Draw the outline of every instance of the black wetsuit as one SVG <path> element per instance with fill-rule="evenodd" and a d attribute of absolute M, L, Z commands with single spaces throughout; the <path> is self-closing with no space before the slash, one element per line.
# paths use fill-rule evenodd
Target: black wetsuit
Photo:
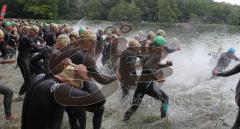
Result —
<path fill-rule="evenodd" d="M 89 111 L 94 113 L 93 120 L 93 129 L 99 129 L 101 128 L 102 118 L 104 111 L 104 104 L 106 100 L 102 100 L 102 101 L 92 105 L 85 107 L 67 107 L 66 110 L 68 112 L 70 125 L 71 125 L 71 129 L 85 129 L 86 123 L 86 111 Z M 98 68 L 97 68 L 95 60 L 86 52 L 84 52 L 82 51 L 75 54 L 71 58 L 72 62 L 75 64 L 83 64 L 87 67 L 88 73 L 89 76 L 92 77 L 98 82 L 103 85 L 109 84 L 110 83 L 117 79 L 113 76 L 114 77 L 109 77 L 102 74 Z M 78 89 L 86 92 L 89 94 L 95 93 L 95 92 L 99 90 L 95 83 L 86 82 L 89 84 L 87 85 L 85 85 L 82 89 Z"/>
<path fill-rule="evenodd" d="M 31 74 L 30 65 L 29 67 L 30 61 L 32 48 L 37 49 L 40 51 L 40 49 L 34 42 L 33 43 L 34 39 L 25 35 L 24 36 L 23 35 L 19 41 L 19 46 L 18 48 L 19 52 L 17 60 L 17 63 L 20 68 L 22 75 L 24 79 L 24 83 L 21 88 L 19 94 L 20 95 L 24 94 L 26 90 L 30 83 L 31 78 Z"/>
<path fill-rule="evenodd" d="M 11 107 L 12 103 L 13 91 L 12 90 L 1 83 L 0 84 L 0 94 L 4 95 L 4 101 L 3 102 L 5 113 L 6 116 L 10 116 L 11 114 Z"/>
<path fill-rule="evenodd" d="M 104 111 L 104 107 L 105 99 L 104 99 L 99 102 L 98 103 L 83 107 L 83 106 L 70 107 L 70 106 L 66 107 L 66 110 L 69 116 L 69 122 L 71 126 L 72 129 L 85 129 L 86 123 L 86 111 L 89 111 L 94 113 L 93 122 L 94 129 L 98 129 L 101 127 L 101 123 L 102 117 Z M 114 81 L 116 77 L 109 77 L 105 76 L 97 69 L 95 61 L 92 57 L 86 53 L 82 51 L 77 51 L 71 58 L 73 63 L 78 64 L 83 64 L 87 67 L 89 75 L 93 77 L 98 81 L 103 84 L 108 84 Z M 99 90 L 97 86 L 93 83 L 88 81 L 83 83 L 83 88 L 79 89 L 73 89 L 71 93 L 72 95 L 76 94 L 76 96 L 87 96 L 90 94 L 97 93 L 97 90 L 99 93 Z M 50 57 L 49 52 L 51 52 L 52 51 L 51 55 L 56 54 L 61 51 L 64 52 L 71 52 L 74 48 L 71 47 L 73 46 L 68 46 L 62 50 L 58 50 L 56 49 L 48 51 L 48 52 L 40 53 L 39 58 L 32 57 L 37 62 L 39 61 L 37 60 L 42 58 L 48 62 Z M 48 68 L 45 63 L 45 72 L 49 72 L 49 68 Z M 58 56 L 56 56 L 56 60 L 58 60 Z M 35 56 L 38 57 L 38 56 L 39 55 Z"/>
<path fill-rule="evenodd" d="M 47 31 L 44 36 L 44 40 L 46 41 L 46 45 L 50 46 L 51 47 L 56 43 L 57 35 L 57 34 L 50 30 L 51 31 Z"/>
<path fill-rule="evenodd" d="M 130 87 L 131 86 L 135 86 L 136 84 L 137 79 L 137 75 L 135 66 L 137 58 L 139 54 L 139 53 L 135 51 L 130 48 L 128 48 L 128 49 L 122 52 L 120 59 L 119 70 L 121 77 L 121 87 L 123 91 L 123 98 L 127 96 L 129 92 L 128 90 Z"/>
<path fill-rule="evenodd" d="M 4 59 L 6 59 L 8 54 L 7 50 L 6 46 L 7 48 L 7 44 L 3 41 L 1 42 L 0 43 L 0 51 L 2 55 L 0 56 Z"/>
<path fill-rule="evenodd" d="M 32 72 L 33 73 L 37 75 L 38 74 L 46 72 L 44 70 L 44 66 L 46 66 L 46 60 L 50 57 L 48 56 L 52 53 L 53 49 L 54 48 L 50 47 L 45 46 L 39 53 L 37 53 L 31 57 L 30 65 Z M 40 61 L 42 60 L 43 62 Z"/>
<path fill-rule="evenodd" d="M 240 64 L 237 65 L 237 66 L 230 70 L 225 72 L 219 73 L 216 75 L 219 76 L 226 77 L 236 74 L 240 72 Z M 239 81 L 237 85 L 236 90 L 235 100 L 239 108 L 240 108 L 240 81 Z M 238 113 L 234 126 L 233 125 L 232 129 L 239 129 L 240 127 L 240 109 L 239 109 Z"/>
<path fill-rule="evenodd" d="M 31 85 L 29 86 L 29 90 L 27 90 L 24 100 L 22 112 L 22 122 L 21 129 L 60 129 L 63 117 L 64 109 L 64 105 L 61 104 L 56 101 L 54 94 L 58 88 L 62 88 L 69 89 L 71 88 L 71 97 L 76 97 L 87 96 L 90 94 L 87 92 L 76 88 L 72 88 L 69 84 L 64 84 L 62 83 L 51 74 L 46 75 L 44 74 L 40 74 L 36 76 L 35 76 L 31 82 Z M 94 122 L 96 125 L 101 125 L 101 120 L 104 108 L 100 106 L 106 102 L 104 100 L 98 103 L 87 107 L 88 110 L 94 112 Z M 84 89 L 89 91 L 94 92 L 97 90 L 92 87 L 95 87 L 93 83 L 89 82 L 84 82 L 83 85 L 84 85 Z M 78 111 L 82 113 L 85 113 L 86 108 L 83 109 L 79 108 L 78 109 L 73 111 Z M 73 113 L 72 118 L 76 114 L 79 119 L 79 114 Z M 69 109 L 70 113 L 74 108 L 78 107 L 73 107 Z M 84 115 L 80 118 L 85 119 Z M 81 103 L 80 101 L 77 102 Z M 70 96 L 65 96 L 68 97 Z M 81 123 L 83 126 L 82 122 Z"/>
<path fill-rule="evenodd" d="M 11 44 L 13 45 L 9 45 L 13 47 L 13 54 L 16 54 L 16 51 L 18 43 L 18 39 L 17 34 L 16 35 L 14 31 L 11 31 Z"/>
<path fill-rule="evenodd" d="M 234 55 L 230 53 L 226 52 L 227 53 L 223 53 L 218 61 L 217 66 L 213 69 L 218 71 L 221 72 L 227 68 L 231 62 L 232 60 L 239 61 L 240 61 L 240 59 L 238 58 Z"/>
<path fill-rule="evenodd" d="M 22 125 L 21 129 L 60 129 L 61 124 L 64 110 L 64 106 L 56 102 L 54 98 L 54 93 L 57 89 L 54 90 L 53 86 L 62 85 L 59 87 L 63 88 L 65 87 L 69 89 L 71 86 L 67 84 L 60 84 L 58 80 L 50 74 L 46 75 L 42 74 L 38 74 L 40 75 L 35 76 L 31 82 L 31 84 L 25 96 L 22 113 Z M 85 125 L 86 115 L 85 117 L 86 110 L 94 112 L 94 119 L 93 117 L 94 128 L 99 129 L 101 125 L 101 122 L 104 109 L 103 104 L 106 102 L 103 99 L 102 101 L 92 105 L 85 107 L 68 107 L 67 111 L 69 112 L 71 126 L 78 128 L 77 119 L 82 127 L 86 126 Z M 94 93 L 98 90 L 97 86 L 93 83 L 89 82 L 83 82 L 83 89 L 71 88 L 71 96 L 75 97 L 88 96 L 90 92 L 94 92 Z"/>
<path fill-rule="evenodd" d="M 102 57 L 101 61 L 104 66 L 106 63 L 106 61 L 110 60 L 110 55 L 111 45 L 112 47 L 111 43 L 107 42 L 106 42 L 103 49 L 102 53 Z"/>
<path fill-rule="evenodd" d="M 4 38 L 5 42 L 10 46 L 12 47 L 16 47 L 16 45 L 11 36 L 11 32 L 7 31 L 4 31 L 4 36 L 5 34 Z"/>
<path fill-rule="evenodd" d="M 111 68 L 110 68 L 112 73 L 116 71 L 118 67 L 119 63 L 118 64 L 118 59 L 120 56 L 121 55 L 120 52 L 117 47 L 118 47 L 118 44 L 112 44 L 110 50 L 110 54 Z"/>
<path fill-rule="evenodd" d="M 105 41 L 104 40 L 101 34 L 97 33 L 97 41 L 95 51 L 95 59 L 97 60 L 101 54 L 103 50 Z"/>
<path fill-rule="evenodd" d="M 24 100 L 22 112 L 22 120 L 21 129 L 60 129 L 64 111 L 64 107 L 56 102 L 54 98 L 54 94 L 52 92 L 51 94 L 51 89 L 54 85 L 58 84 L 57 80 L 55 80 L 53 76 L 49 75 L 47 76 L 43 75 L 39 75 L 35 76 L 31 82 L 29 89 L 26 93 Z"/>
<path fill-rule="evenodd" d="M 5 32 L 4 30 L 4 36 L 5 34 L 4 39 L 5 43 L 10 47 L 6 48 L 7 54 L 12 56 L 15 52 L 14 50 L 16 49 L 16 43 L 15 43 L 13 38 L 12 40 L 11 33 L 12 32 L 10 32 L 6 30 Z"/>
<path fill-rule="evenodd" d="M 87 106 L 78 106 L 66 107 L 66 111 L 67 111 L 69 117 L 69 121 L 71 128 L 72 129 L 85 129 L 86 127 L 86 111 L 88 111 L 94 113 L 93 120 L 93 129 L 100 129 L 101 127 L 102 119 L 104 111 L 104 105 L 106 101 L 105 99 L 97 103 Z M 84 96 L 98 92 L 99 90 L 96 84 L 92 82 L 86 81 L 82 83 L 84 84 L 83 88 L 74 90 L 71 94 L 74 96 L 74 91 L 78 94 L 75 95 L 78 96 L 81 91 L 81 95 Z"/>
<path fill-rule="evenodd" d="M 156 75 L 156 73 L 160 66 L 159 65 L 161 58 L 160 54 L 156 53 L 152 53 L 146 58 L 148 58 L 144 64 L 143 65 L 142 72 L 140 77 L 137 82 L 137 87 L 134 93 L 132 101 L 132 105 L 127 111 L 124 115 L 124 121 L 125 121 L 129 120 L 131 116 L 139 107 L 145 94 L 146 94 L 158 100 L 162 101 L 161 112 L 161 117 L 166 117 L 167 109 L 166 109 L 168 106 L 168 101 L 169 99 L 167 95 L 161 90 L 159 86 L 155 85 L 157 84 L 153 81 L 159 79 L 158 75 Z"/>
<path fill-rule="evenodd" d="M 117 77 L 113 76 L 110 77 L 103 74 L 101 72 L 97 67 L 96 62 L 87 52 L 81 51 L 76 53 L 75 52 L 74 56 L 71 57 L 71 59 L 74 64 L 82 64 L 86 66 L 88 71 L 88 75 L 91 77 L 92 77 L 99 83 L 103 85 L 109 84 L 110 83 L 116 80 L 116 78 Z"/>

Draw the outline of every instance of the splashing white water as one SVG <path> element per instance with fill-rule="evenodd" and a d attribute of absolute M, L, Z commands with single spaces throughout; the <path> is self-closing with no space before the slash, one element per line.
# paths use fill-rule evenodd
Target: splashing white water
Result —
<path fill-rule="evenodd" d="M 198 128 L 203 129 L 207 128 L 228 129 L 232 125 L 235 120 L 237 109 L 237 105 L 235 104 L 234 97 L 235 93 L 231 89 L 235 90 L 239 76 L 237 75 L 226 78 L 219 78 L 210 80 L 212 70 L 215 66 L 209 62 L 213 59 L 207 54 L 210 52 L 217 51 L 220 46 L 226 51 L 231 47 L 236 48 L 238 57 L 240 57 L 240 45 L 239 47 L 240 39 L 240 34 L 232 35 L 224 33 L 204 33 L 194 37 L 188 36 L 188 40 L 183 40 L 179 39 L 179 43 L 183 50 L 174 53 L 166 58 L 173 61 L 174 74 L 167 79 L 166 82 L 162 88 L 170 97 L 170 101 L 169 117 L 174 122 L 173 128 L 177 127 L 179 129 L 193 129 Z M 122 106 L 119 101 L 119 97 L 121 92 L 117 92 L 116 94 L 108 98 L 108 100 L 106 112 L 113 112 L 113 114 L 104 119 L 104 125 L 105 129 L 118 128 L 122 127 L 122 123 L 119 123 L 127 107 L 118 108 Z M 142 106 L 139 110 L 133 117 L 135 121 L 141 121 L 131 126 L 132 129 L 144 127 L 141 120 L 148 115 L 155 116 L 159 114 L 159 106 L 148 104 L 146 106 Z M 76 31 L 81 26 L 89 26 L 85 21 L 81 21 L 73 27 Z M 90 27 L 94 30 L 105 27 L 109 24 L 98 24 Z M 228 69 L 233 67 L 238 63 L 233 60 Z M 157 128 L 153 123 L 146 126 L 152 128 Z M 177 35 L 169 35 L 169 42 Z M 179 37 L 187 37 L 183 33 L 176 36 Z M 129 37 L 134 37 L 135 32 L 133 31 Z M 100 60 L 97 65 L 101 66 Z M 225 122 L 226 126 L 222 126 Z M 145 97 L 145 100 L 150 97 Z"/>

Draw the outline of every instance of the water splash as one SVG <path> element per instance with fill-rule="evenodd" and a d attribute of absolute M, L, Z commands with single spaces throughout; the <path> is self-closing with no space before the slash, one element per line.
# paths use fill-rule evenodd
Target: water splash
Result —
<path fill-rule="evenodd" d="M 230 47 L 235 47 L 240 52 L 240 45 L 239 47 L 240 37 L 239 33 L 231 34 L 223 32 L 220 33 L 214 32 L 187 34 L 166 31 L 168 35 L 167 39 L 169 42 L 174 41 L 174 37 L 178 39 L 178 45 L 182 47 L 182 50 L 174 53 L 167 57 L 167 59 L 173 61 L 174 74 L 168 78 L 165 84 L 162 88 L 169 95 L 171 102 L 169 113 L 169 118 L 174 122 L 172 127 L 179 127 L 177 129 L 210 128 L 226 129 L 231 127 L 221 125 L 224 122 L 231 126 L 235 120 L 235 112 L 237 112 L 237 106 L 234 101 L 234 93 L 231 89 L 235 89 L 237 82 L 239 78 L 238 75 L 226 78 L 219 78 L 210 80 L 211 72 L 214 67 L 214 65 L 210 63 L 212 59 L 208 54 L 210 52 L 217 51 L 220 46 L 226 51 Z M 123 114 L 130 103 L 121 108 L 121 104 L 119 101 L 121 94 L 120 90 L 107 100 L 106 111 L 108 115 L 103 126 L 108 129 L 115 127 L 122 127 L 122 124 L 118 122 L 122 119 Z M 135 123 L 128 126 L 134 129 L 143 127 L 142 120 L 146 117 L 159 115 L 159 107 L 155 101 L 153 105 L 147 103 L 142 105 L 137 113 L 133 117 L 134 120 L 130 122 Z M 90 26 L 95 30 L 106 27 L 110 23 L 104 23 Z M 138 30 L 147 30 L 150 28 L 135 28 L 135 31 L 131 32 L 127 37 L 130 38 L 135 36 L 138 32 Z M 87 21 L 82 20 L 73 27 L 75 28 L 79 28 L 79 26 L 86 26 L 90 25 Z M 235 66 L 238 63 L 233 61 L 229 67 L 229 69 Z M 146 96 L 143 101 L 148 102 L 149 97 Z M 115 124 L 112 125 L 108 125 L 109 121 Z M 100 62 L 98 60 L 98 66 L 102 67 Z M 240 53 L 238 51 L 236 55 L 240 57 Z M 153 127 L 152 124 L 146 124 L 150 127 Z M 161 121 L 160 119 L 155 121 Z"/>

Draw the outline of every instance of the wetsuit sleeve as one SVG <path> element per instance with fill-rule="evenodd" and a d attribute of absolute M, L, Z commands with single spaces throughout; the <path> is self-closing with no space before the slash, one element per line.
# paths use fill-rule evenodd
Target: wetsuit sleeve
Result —
<path fill-rule="evenodd" d="M 42 59 L 44 59 L 48 58 L 49 54 L 51 54 L 51 48 L 47 47 L 44 47 L 41 52 L 37 55 L 32 57 L 31 61 L 32 63 L 36 63 Z"/>
<path fill-rule="evenodd" d="M 41 51 L 45 49 L 38 46 L 38 45 L 32 42 L 31 45 L 31 47 L 38 51 Z"/>
<path fill-rule="evenodd" d="M 233 59 L 236 61 L 240 61 L 240 59 L 234 55 L 233 54 Z"/>
<path fill-rule="evenodd" d="M 129 56 L 127 59 L 127 64 L 129 64 L 129 67 L 135 70 L 131 71 L 131 74 L 136 75 L 137 73 L 135 69 L 136 65 L 135 67 L 136 64 L 137 56 Z"/>
<path fill-rule="evenodd" d="M 176 49 L 172 49 L 167 47 L 164 48 L 168 53 L 172 53 L 176 51 Z"/>
<path fill-rule="evenodd" d="M 55 43 L 56 43 L 57 36 L 55 34 L 52 38 L 52 42 Z"/>
<path fill-rule="evenodd" d="M 228 71 L 220 73 L 217 74 L 217 76 L 227 77 L 238 73 L 240 72 L 240 64 L 239 64 L 232 69 Z"/>
<path fill-rule="evenodd" d="M 88 74 L 92 77 L 99 83 L 103 85 L 109 84 L 110 83 L 116 80 L 116 77 L 114 76 L 110 76 L 112 77 L 104 75 L 96 66 L 94 67 L 87 67 L 88 73 Z"/>
<path fill-rule="evenodd" d="M 162 68 L 169 67 L 169 65 L 167 64 L 159 64 L 158 68 Z"/>
<path fill-rule="evenodd" d="M 99 83 L 103 85 L 105 85 L 110 83 L 116 80 L 116 77 L 114 76 L 110 77 L 105 75 L 102 73 L 101 72 L 98 68 L 88 68 L 89 73 L 91 76 L 92 77 Z"/>
<path fill-rule="evenodd" d="M 95 61 L 89 54 L 78 53 L 76 54 L 72 57 L 71 58 L 71 59 L 73 63 L 79 65 L 77 64 L 82 64 L 86 66 L 88 71 L 88 74 L 91 78 L 92 77 L 99 83 L 103 85 L 109 84 L 110 83 L 117 79 L 115 78 L 117 77 L 113 76 L 112 77 L 104 75 L 97 67 Z"/>
<path fill-rule="evenodd" d="M 102 54 L 103 56 L 108 55 L 109 55 L 110 51 L 109 48 L 110 50 L 110 46 L 107 42 L 104 46 L 104 48 Z"/>
<path fill-rule="evenodd" d="M 86 66 L 87 66 L 88 74 L 92 77 L 99 83 L 103 85 L 109 84 L 110 83 L 116 80 L 116 77 L 114 76 L 110 76 L 112 77 L 104 75 L 97 67 L 95 61 L 87 54 L 85 58 L 85 60 L 83 64 Z"/>
<path fill-rule="evenodd" d="M 8 46 L 9 44 L 11 39 L 10 34 L 11 33 L 5 33 L 5 35 L 4 39 L 5 43 L 7 43 Z"/>

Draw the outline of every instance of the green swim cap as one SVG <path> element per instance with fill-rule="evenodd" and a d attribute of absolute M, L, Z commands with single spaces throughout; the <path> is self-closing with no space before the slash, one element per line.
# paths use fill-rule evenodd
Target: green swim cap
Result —
<path fill-rule="evenodd" d="M 162 46 L 166 45 L 166 41 L 165 38 L 164 38 L 161 36 L 156 36 L 153 41 L 153 46 Z"/>
<path fill-rule="evenodd" d="M 4 27 L 7 27 L 12 26 L 12 23 L 10 22 L 5 22 L 4 25 Z"/>
<path fill-rule="evenodd" d="M 81 27 L 79 29 L 79 34 L 86 32 L 85 31 L 85 29 Z"/>
<path fill-rule="evenodd" d="M 9 22 L 13 25 L 16 25 L 17 23 L 13 21 Z"/>

